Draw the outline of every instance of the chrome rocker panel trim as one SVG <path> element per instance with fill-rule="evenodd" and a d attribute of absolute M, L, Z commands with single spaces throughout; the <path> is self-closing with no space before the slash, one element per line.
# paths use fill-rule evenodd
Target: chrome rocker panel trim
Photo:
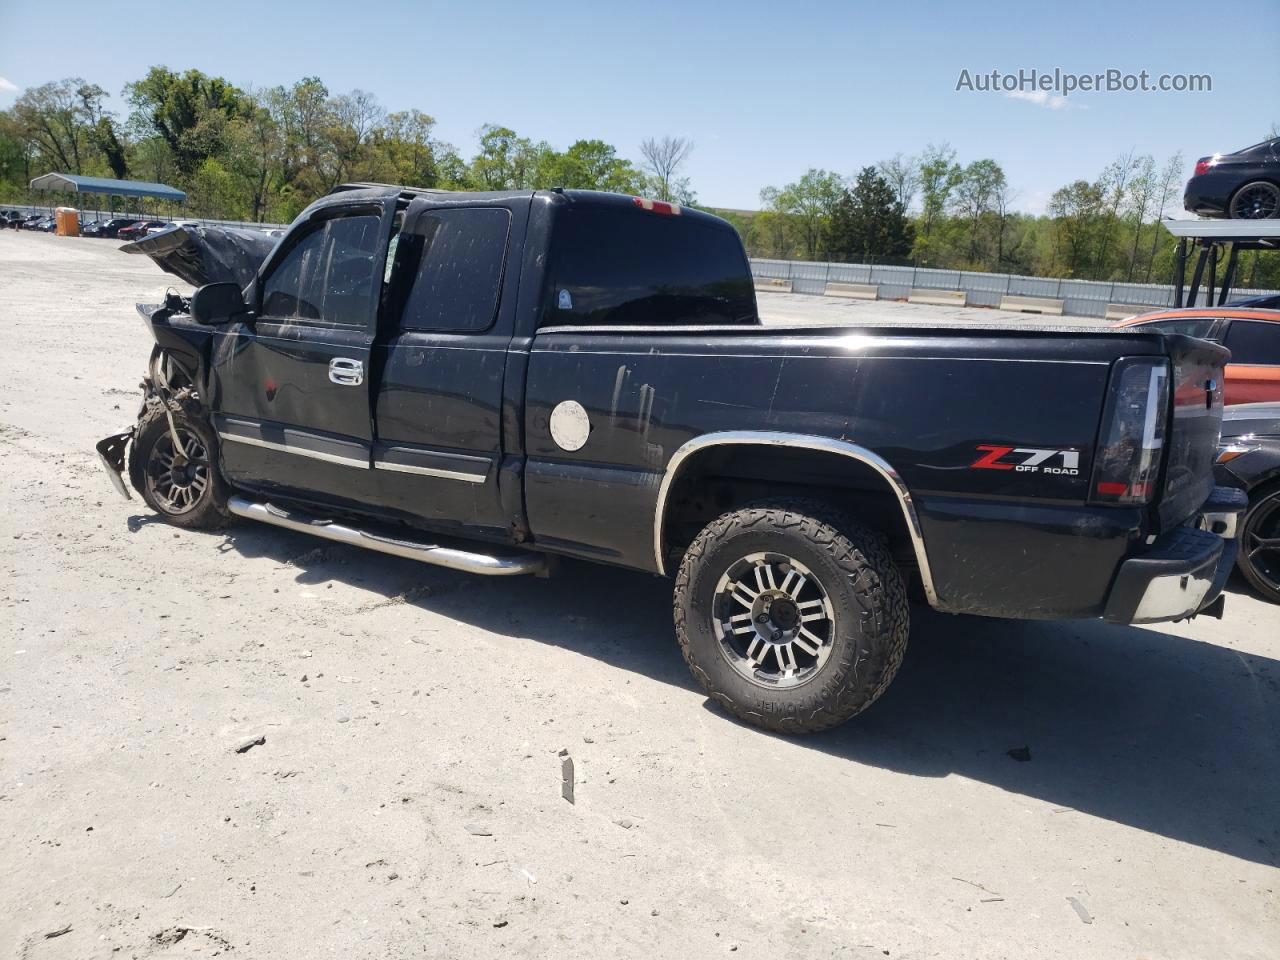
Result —
<path fill-rule="evenodd" d="M 529 574 L 544 575 L 548 572 L 547 558 L 531 553 L 525 553 L 499 556 L 392 537 L 363 530 L 326 518 L 314 518 L 282 509 L 271 504 L 251 501 L 239 496 L 231 496 L 227 505 L 232 514 L 329 540 L 470 573 L 494 576 L 503 576 Z"/>

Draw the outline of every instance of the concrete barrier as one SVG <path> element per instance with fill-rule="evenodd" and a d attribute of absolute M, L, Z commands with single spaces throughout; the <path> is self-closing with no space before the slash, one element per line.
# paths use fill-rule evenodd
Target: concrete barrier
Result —
<path fill-rule="evenodd" d="M 967 291 L 953 291 L 937 289 L 919 288 L 914 288 L 909 291 L 907 299 L 909 303 L 942 306 L 956 306 L 963 307 L 967 305 Z"/>
<path fill-rule="evenodd" d="M 1062 315 L 1064 311 L 1064 299 L 1044 298 L 1010 295 L 1005 295 L 1000 300 L 999 309 L 1003 310 L 1046 315 Z"/>
<path fill-rule="evenodd" d="M 828 282 L 825 286 L 824 295 L 854 299 L 879 300 L 879 284 L 869 284 Z"/>
<path fill-rule="evenodd" d="M 784 280 L 772 278 L 754 277 L 754 284 L 755 290 L 761 292 L 769 292 L 792 293 L 792 282 L 788 280 Z"/>
<path fill-rule="evenodd" d="M 1111 321 L 1119 321 L 1138 314 L 1147 313 L 1162 309 L 1156 306 L 1150 305 L 1116 304 L 1106 304 L 1105 319 Z"/>

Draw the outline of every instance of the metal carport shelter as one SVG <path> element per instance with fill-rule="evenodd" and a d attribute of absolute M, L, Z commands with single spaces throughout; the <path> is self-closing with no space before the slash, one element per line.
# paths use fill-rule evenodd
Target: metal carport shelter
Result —
<path fill-rule="evenodd" d="M 179 189 L 159 183 L 86 176 L 60 173 L 48 173 L 31 180 L 29 185 L 32 190 L 95 194 L 113 196 L 160 199 L 173 203 L 184 203 L 188 195 Z"/>

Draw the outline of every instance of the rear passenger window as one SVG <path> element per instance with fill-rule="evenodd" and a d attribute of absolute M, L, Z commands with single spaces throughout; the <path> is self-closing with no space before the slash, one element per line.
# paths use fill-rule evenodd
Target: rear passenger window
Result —
<path fill-rule="evenodd" d="M 401 314 L 400 329 L 406 330 L 460 332 L 483 331 L 491 325 L 496 315 L 508 241 L 510 213 L 504 208 L 460 208 L 433 211 L 418 218 L 412 234 L 401 234 L 400 262 L 414 270 L 414 279 Z"/>
<path fill-rule="evenodd" d="M 1235 320 L 1231 323 L 1226 339 L 1225 344 L 1232 354 L 1231 362 L 1245 364 L 1280 365 L 1280 322 L 1240 320 Z"/>
<path fill-rule="evenodd" d="M 1177 320 L 1159 321 L 1142 325 L 1143 330 L 1152 330 L 1167 334 L 1179 334 L 1199 338 L 1207 338 L 1216 321 L 1212 319 L 1202 319 L 1198 320 Z"/>
<path fill-rule="evenodd" d="M 555 222 L 552 257 L 542 322 L 543 326 L 571 324 L 648 325 L 750 324 L 756 323 L 755 296 L 750 270 L 737 234 L 729 226 L 719 226 L 688 215 L 667 215 L 629 208 L 579 203 L 560 209 Z"/>
<path fill-rule="evenodd" d="M 381 217 L 361 215 L 329 219 L 299 239 L 263 283 L 263 317 L 316 321 L 329 324 L 364 326 L 369 315 L 375 286 L 374 268 L 381 230 Z"/>

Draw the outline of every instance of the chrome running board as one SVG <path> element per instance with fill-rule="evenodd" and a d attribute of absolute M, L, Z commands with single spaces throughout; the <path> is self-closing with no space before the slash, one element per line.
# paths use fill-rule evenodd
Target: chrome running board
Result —
<path fill-rule="evenodd" d="M 481 575 L 500 576 L 529 574 L 546 575 L 549 571 L 549 564 L 543 555 L 524 553 L 499 556 L 393 537 L 348 526 L 338 521 L 283 509 L 271 504 L 252 501 L 233 495 L 228 502 L 228 510 L 235 515 L 338 542 L 448 568 Z"/>

